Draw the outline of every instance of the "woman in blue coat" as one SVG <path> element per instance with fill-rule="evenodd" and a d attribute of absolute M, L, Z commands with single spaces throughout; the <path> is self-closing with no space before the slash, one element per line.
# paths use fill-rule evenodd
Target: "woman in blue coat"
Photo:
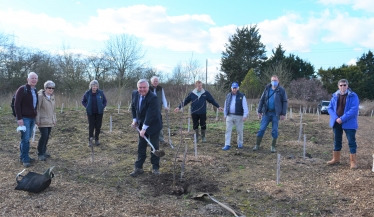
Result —
<path fill-rule="evenodd" d="M 342 148 L 342 139 L 343 131 L 345 132 L 348 142 L 350 153 L 350 169 L 356 169 L 357 167 L 356 153 L 357 145 L 355 135 L 358 128 L 358 122 L 359 100 L 357 94 L 351 90 L 348 86 L 348 81 L 345 79 L 341 79 L 338 83 L 339 90 L 334 93 L 328 107 L 328 112 L 330 116 L 330 125 L 333 129 L 334 135 L 334 144 L 333 159 L 326 163 L 330 165 L 340 163 L 340 152 Z"/>
<path fill-rule="evenodd" d="M 100 145 L 99 138 L 99 136 L 102 124 L 102 121 L 104 110 L 107 104 L 107 100 L 102 90 L 99 89 L 99 84 L 97 80 L 92 80 L 89 85 L 89 90 L 84 93 L 82 100 L 82 104 L 86 109 L 88 119 L 89 127 L 89 141 L 88 145 L 89 147 L 93 145 L 92 142 L 94 137 L 95 141 L 95 145 Z M 95 134 L 94 136 L 94 132 L 95 130 Z"/>

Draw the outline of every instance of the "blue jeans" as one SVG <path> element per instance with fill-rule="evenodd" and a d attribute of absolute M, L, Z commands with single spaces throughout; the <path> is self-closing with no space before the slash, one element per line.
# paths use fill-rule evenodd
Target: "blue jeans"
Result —
<path fill-rule="evenodd" d="M 260 128 L 257 134 L 257 137 L 263 137 L 267 127 L 271 121 L 272 123 L 272 138 L 276 139 L 277 137 L 278 139 L 278 128 L 279 116 L 276 115 L 275 111 L 271 111 L 273 112 L 267 112 L 263 114 L 260 126 Z"/>
<path fill-rule="evenodd" d="M 345 133 L 347 138 L 350 151 L 351 154 L 356 154 L 357 145 L 355 136 L 356 132 L 356 130 L 355 129 L 342 129 L 342 124 L 335 123 L 333 127 L 334 137 L 334 151 L 341 151 L 342 147 L 342 140 L 343 130 L 344 130 Z"/>
<path fill-rule="evenodd" d="M 35 119 L 31 118 L 23 118 L 24 125 L 26 128 L 26 132 L 20 131 L 21 133 L 20 152 L 20 157 L 21 161 L 25 163 L 29 163 L 30 161 L 29 153 L 30 145 L 29 141 L 32 135 L 33 130 L 35 125 Z"/>

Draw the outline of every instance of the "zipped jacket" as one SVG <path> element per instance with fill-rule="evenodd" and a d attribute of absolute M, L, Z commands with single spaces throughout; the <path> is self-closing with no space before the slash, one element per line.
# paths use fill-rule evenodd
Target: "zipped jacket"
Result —
<path fill-rule="evenodd" d="M 20 87 L 19 87 L 16 93 L 15 102 L 15 108 L 17 120 L 21 120 L 23 117 L 30 118 L 34 119 L 37 115 L 37 106 L 38 102 L 36 103 L 36 107 L 34 109 L 32 92 L 31 85 L 27 84 Z M 38 101 L 38 96 L 36 91 L 36 87 L 34 89 L 36 96 L 37 101 Z M 24 94 L 24 88 L 26 88 L 26 94 Z"/>
<path fill-rule="evenodd" d="M 359 102 L 358 95 L 350 89 L 348 89 L 348 94 L 346 100 L 346 104 L 344 110 L 344 114 L 340 117 L 338 117 L 337 112 L 336 114 L 337 108 L 337 102 L 339 98 L 340 92 L 339 90 L 334 93 L 328 107 L 328 112 L 330 116 L 330 127 L 333 127 L 336 121 L 336 119 L 340 118 L 342 121 L 342 128 L 345 129 L 358 129 L 358 120 Z"/>
<path fill-rule="evenodd" d="M 56 122 L 55 103 L 55 98 L 53 93 L 50 97 L 50 98 L 47 97 L 44 90 L 40 90 L 38 93 L 38 103 L 37 110 L 36 123 L 39 123 L 38 127 L 53 127 Z"/>
<path fill-rule="evenodd" d="M 200 98 L 197 93 L 197 89 L 196 88 L 191 92 L 190 92 L 188 96 L 187 96 L 182 104 L 180 104 L 178 108 L 182 108 L 180 107 L 185 106 L 190 102 L 191 102 L 191 114 L 205 114 L 207 113 L 206 106 L 206 101 L 207 101 L 212 104 L 216 107 L 218 108 L 220 107 L 218 103 L 217 103 L 209 92 L 202 89 L 201 91 Z"/>
<path fill-rule="evenodd" d="M 96 93 L 96 100 L 97 104 L 98 114 L 103 114 L 104 112 L 104 108 L 105 108 L 107 104 L 107 100 L 103 92 L 103 91 L 98 89 Z M 91 89 L 87 91 L 86 92 L 83 96 L 82 100 L 82 104 L 86 109 L 86 111 L 88 115 L 92 115 L 92 91 Z"/>
<path fill-rule="evenodd" d="M 281 116 L 279 115 L 285 116 L 287 112 L 288 102 L 287 95 L 285 91 L 282 87 L 278 85 L 276 89 L 274 91 L 274 98 L 275 112 L 277 116 Z M 273 85 L 269 84 L 265 87 L 265 89 L 261 96 L 257 112 L 260 113 L 264 114 L 268 111 L 269 95 L 269 91 L 272 86 Z"/>

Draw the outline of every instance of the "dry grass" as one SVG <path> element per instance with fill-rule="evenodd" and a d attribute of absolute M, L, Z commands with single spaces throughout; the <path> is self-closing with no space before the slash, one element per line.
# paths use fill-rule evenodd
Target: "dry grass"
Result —
<path fill-rule="evenodd" d="M 235 149 L 236 141 L 232 141 L 233 148 L 228 151 L 222 151 L 225 130 L 220 126 L 225 124 L 215 120 L 215 112 L 208 113 L 208 123 L 210 127 L 207 132 L 208 143 L 198 144 L 198 158 L 194 157 L 193 144 L 189 141 L 184 180 L 179 180 L 184 149 L 184 144 L 180 148 L 177 160 L 176 175 L 177 180 L 173 179 L 175 152 L 168 145 L 161 148 L 167 152 L 161 163 L 161 177 L 155 177 L 150 172 L 149 157 L 144 166 L 146 173 L 136 178 L 129 177 L 136 157 L 137 135 L 129 126 L 131 117 L 126 107 L 122 107 L 119 114 L 115 106 L 108 108 L 104 116 L 103 132 L 100 138 L 102 145 L 95 148 L 95 162 L 91 163 L 91 152 L 87 145 L 87 120 L 83 110 L 76 111 L 73 106 L 62 114 L 58 113 L 58 125 L 53 129 L 48 148 L 53 157 L 44 162 L 37 162 L 26 171 L 42 172 L 50 166 L 56 166 L 54 170 L 55 176 L 50 187 L 40 194 L 34 194 L 15 190 L 15 175 L 24 168 L 18 163 L 19 147 L 19 134 L 15 131 L 16 125 L 10 114 L 3 112 L 0 116 L 0 130 L 2 141 L 0 148 L 0 161 L 3 168 L 0 172 L 0 195 L 0 215 L 5 216 L 197 216 L 232 216 L 208 199 L 194 200 L 190 197 L 199 192 L 213 193 L 215 198 L 247 216 L 372 216 L 374 199 L 372 191 L 374 187 L 372 168 L 372 146 L 373 118 L 359 116 L 360 128 L 357 133 L 359 169 L 349 170 L 348 146 L 345 138 L 342 153 L 341 165 L 327 166 L 325 162 L 331 158 L 332 146 L 332 133 L 328 125 L 329 115 L 321 115 L 319 122 L 317 114 L 303 114 L 303 133 L 307 137 L 306 151 L 311 157 L 303 158 L 303 141 L 297 142 L 300 127 L 298 112 L 294 112 L 293 118 L 281 122 L 277 149 L 281 157 L 281 168 L 280 185 L 276 185 L 276 154 L 270 154 L 270 131 L 266 132 L 259 152 L 252 152 L 256 133 L 244 132 L 244 150 Z M 180 143 L 179 127 L 181 121 L 187 126 L 186 118 L 180 118 L 179 114 L 169 114 L 173 145 L 177 148 Z M 258 120 L 253 110 L 248 123 L 258 124 Z M 32 142 L 30 155 L 35 158 L 37 142 Z M 113 117 L 113 132 L 109 131 L 109 116 Z M 192 133 L 183 130 L 183 137 L 192 139 Z M 234 131 L 232 138 L 237 138 Z M 40 138 L 37 132 L 36 141 Z"/>

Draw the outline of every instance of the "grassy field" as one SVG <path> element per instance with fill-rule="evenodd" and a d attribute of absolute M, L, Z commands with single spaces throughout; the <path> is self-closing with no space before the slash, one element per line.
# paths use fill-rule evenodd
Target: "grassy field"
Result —
<path fill-rule="evenodd" d="M 292 118 L 288 115 L 287 119 L 280 123 L 277 154 L 270 154 L 271 137 L 269 129 L 265 135 L 260 150 L 256 152 L 252 151 L 259 124 L 255 111 L 251 112 L 249 120 L 245 121 L 244 142 L 244 149 L 236 149 L 236 131 L 233 132 L 232 149 L 223 152 L 225 126 L 221 113 L 216 121 L 216 112 L 209 110 L 208 117 L 207 143 L 197 143 L 197 158 L 192 141 L 193 134 L 187 130 L 188 113 L 170 113 L 171 139 L 175 148 L 168 146 L 159 147 L 167 153 L 161 160 L 161 176 L 151 175 L 149 157 L 144 166 L 146 173 L 136 178 L 129 177 L 136 159 L 137 133 L 130 128 L 131 116 L 126 106 L 122 106 L 118 113 L 117 106 L 111 105 L 105 113 L 100 140 L 102 144 L 94 148 L 94 162 L 91 161 L 91 151 L 87 146 L 88 136 L 86 115 L 82 108 L 76 109 L 74 101 L 60 113 L 61 107 L 57 109 L 57 126 L 53 128 L 48 147 L 52 157 L 45 162 L 37 161 L 23 173 L 31 171 L 41 173 L 50 166 L 55 166 L 54 172 L 55 176 L 50 187 L 40 194 L 15 191 L 15 175 L 25 168 L 18 162 L 19 150 L 19 134 L 15 131 L 16 124 L 8 109 L 2 108 L 0 115 L 0 130 L 1 136 L 0 161 L 3 168 L 0 172 L 1 182 L 0 215 L 5 216 L 191 216 L 231 216 L 233 215 L 208 198 L 193 199 L 200 193 L 211 193 L 216 199 L 234 209 L 239 215 L 254 216 L 373 216 L 374 193 L 372 145 L 373 119 L 369 116 L 359 116 L 360 128 L 357 132 L 358 152 L 358 170 L 350 170 L 347 140 L 343 139 L 342 161 L 340 165 L 327 166 L 325 162 L 331 159 L 333 146 L 332 131 L 328 126 L 329 115 L 303 114 L 301 137 L 299 142 L 300 124 L 299 109 L 294 109 Z M 36 158 L 37 152 L 36 148 L 39 137 L 39 131 L 31 145 L 30 156 Z M 280 175 L 279 184 L 276 183 L 277 155 L 280 153 Z M 304 134 L 306 138 L 306 159 L 303 155 Z M 168 136 L 164 112 L 164 135 Z M 113 119 L 111 132 L 109 126 L 110 115 Z M 187 145 L 186 159 L 183 157 Z"/>

